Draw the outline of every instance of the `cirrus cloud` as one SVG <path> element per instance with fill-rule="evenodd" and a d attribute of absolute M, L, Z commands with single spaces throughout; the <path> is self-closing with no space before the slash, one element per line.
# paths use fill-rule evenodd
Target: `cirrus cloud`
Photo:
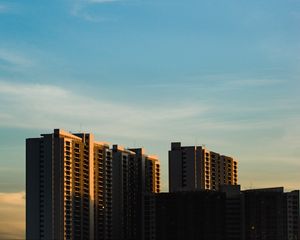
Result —
<path fill-rule="evenodd" d="M 123 2 L 122 0 L 77 0 L 75 1 L 74 1 L 72 6 L 71 9 L 71 13 L 72 15 L 83 19 L 87 21 L 94 22 L 116 21 L 116 18 L 111 16 L 110 17 L 94 14 L 96 13 L 91 13 L 90 9 L 89 8 L 93 5 L 99 5 L 116 3 Z"/>
<path fill-rule="evenodd" d="M 6 81 L 0 81 L 0 127 L 11 127 L 37 129 L 53 128 L 53 126 L 58 126 L 68 129 L 77 129 L 81 123 L 94 131 L 110 135 L 121 136 L 125 136 L 136 135 L 151 138 L 163 132 L 165 127 L 172 125 L 179 125 L 184 119 L 195 118 L 202 114 L 208 110 L 209 106 L 199 106 L 199 104 L 188 104 L 173 106 L 163 104 L 146 108 L 142 106 L 124 104 L 120 101 L 114 101 L 106 99 L 100 99 L 95 96 L 85 96 L 67 89 L 51 85 L 13 83 Z"/>
<path fill-rule="evenodd" d="M 2 4 L 0 4 L 0 13 L 6 12 L 8 9 L 8 7 L 6 5 Z"/>

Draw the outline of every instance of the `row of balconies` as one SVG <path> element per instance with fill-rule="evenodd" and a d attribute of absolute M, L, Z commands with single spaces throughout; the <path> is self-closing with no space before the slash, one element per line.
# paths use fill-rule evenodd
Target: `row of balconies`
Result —
<path fill-rule="evenodd" d="M 104 166 L 102 165 L 104 164 L 98 164 L 98 167 L 97 165 L 94 167 L 98 168 L 99 171 L 103 171 Z"/>

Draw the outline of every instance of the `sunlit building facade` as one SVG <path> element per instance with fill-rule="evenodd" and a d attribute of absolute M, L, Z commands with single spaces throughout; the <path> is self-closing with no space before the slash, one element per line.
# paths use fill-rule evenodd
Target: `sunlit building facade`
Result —
<path fill-rule="evenodd" d="M 160 191 L 160 165 L 157 157 L 145 155 L 143 148 L 131 149 L 125 149 L 114 145 L 112 149 L 105 143 L 95 141 L 93 134 L 83 133 L 73 134 L 56 128 L 52 134 L 43 134 L 38 138 L 31 138 L 26 140 L 26 239 L 85 239 L 116 240 L 125 239 L 132 240 L 155 239 L 155 210 L 153 194 Z"/>
<path fill-rule="evenodd" d="M 56 128 L 52 134 L 44 134 L 39 138 L 26 139 L 26 239 L 111 239 L 112 227 L 112 155 L 108 145 L 104 143 L 95 142 L 92 134 L 72 134 Z"/>
<path fill-rule="evenodd" d="M 94 195 L 94 217 L 95 221 L 94 224 L 94 239 L 99 239 L 108 240 L 112 239 L 112 235 L 113 231 L 112 226 L 112 221 L 113 205 L 112 207 L 113 189 L 112 160 L 112 152 L 107 144 L 99 142 L 94 142 Z"/>
<path fill-rule="evenodd" d="M 206 190 L 218 190 L 221 185 L 237 185 L 238 180 L 237 167 L 237 161 L 231 157 L 225 156 L 215 152 L 210 151 L 204 147 L 200 146 L 181 146 L 181 142 L 173 142 L 171 145 L 171 149 L 169 152 L 169 188 L 170 192 L 183 191 Z"/>

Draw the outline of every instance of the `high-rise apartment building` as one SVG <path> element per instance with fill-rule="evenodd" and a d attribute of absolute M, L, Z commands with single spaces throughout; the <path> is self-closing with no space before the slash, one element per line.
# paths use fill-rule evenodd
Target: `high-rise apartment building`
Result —
<path fill-rule="evenodd" d="M 140 148 L 134 149 L 125 149 L 117 145 L 114 145 L 112 150 L 113 156 L 114 195 L 113 202 L 114 209 L 113 220 L 113 226 L 114 230 L 113 235 L 115 240 L 123 239 L 134 240 L 155 239 L 155 216 L 154 193 L 160 192 L 160 175 L 159 162 L 157 158 L 153 156 L 149 156 L 145 154 L 144 149 Z"/>
<path fill-rule="evenodd" d="M 204 147 L 200 146 L 181 146 L 181 142 L 173 142 L 171 145 L 171 149 L 169 152 L 169 188 L 170 192 L 183 191 L 206 190 L 204 189 L 214 190 L 218 190 L 221 185 L 237 185 L 238 178 L 237 171 L 237 161 L 231 157 L 225 156 L 215 152 L 210 151 Z"/>
<path fill-rule="evenodd" d="M 142 206 L 141 210 L 143 226 L 140 228 L 142 231 L 142 236 L 137 239 L 146 240 L 156 240 L 155 219 L 155 213 L 156 215 L 155 206 L 155 193 L 160 193 L 160 164 L 157 157 L 153 155 L 151 156 L 145 154 L 143 149 L 130 149 L 135 152 L 136 152 L 140 171 L 143 174 L 140 176 L 141 182 L 140 189 L 144 194 L 138 196 L 142 196 L 141 203 L 142 201 L 141 207 Z"/>
<path fill-rule="evenodd" d="M 26 239 L 90 239 L 117 240 L 124 239 L 133 240 L 154 239 L 155 233 L 153 193 L 160 191 L 159 162 L 157 158 L 146 155 L 142 149 L 126 149 L 115 146 L 110 149 L 108 144 L 95 141 L 93 135 L 84 133 L 72 134 L 56 128 L 52 134 L 42 134 L 40 138 L 31 138 L 26 140 Z"/>
<path fill-rule="evenodd" d="M 94 142 L 94 184 L 92 178 L 90 184 L 94 186 L 94 235 L 94 239 L 100 239 L 107 240 L 112 239 L 113 227 L 112 220 L 113 208 L 112 204 L 113 192 L 113 186 L 112 163 L 113 161 L 112 156 L 112 152 L 107 144 L 99 142 Z"/>
<path fill-rule="evenodd" d="M 113 216 L 113 227 L 115 231 L 113 233 L 113 239 L 136 239 L 137 232 L 136 234 L 137 229 L 131 226 L 135 225 L 136 214 L 137 208 L 129 207 L 131 203 L 133 203 L 137 197 L 137 193 L 136 186 L 138 180 L 136 176 L 136 172 L 135 153 L 124 148 L 114 145 L 112 151 L 114 161 L 113 162 L 113 174 L 115 177 L 113 193 L 115 197 L 113 200 L 114 209 Z"/>
<path fill-rule="evenodd" d="M 26 139 L 26 239 L 109 239 L 112 231 L 112 154 L 107 144 L 94 141 L 93 134 L 71 134 L 59 129 L 55 129 L 53 134 L 44 134 L 39 138 Z"/>

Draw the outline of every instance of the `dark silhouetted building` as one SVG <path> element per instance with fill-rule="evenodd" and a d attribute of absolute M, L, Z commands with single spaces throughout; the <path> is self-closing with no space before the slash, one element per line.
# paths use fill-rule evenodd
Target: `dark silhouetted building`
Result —
<path fill-rule="evenodd" d="M 226 194 L 226 198 L 225 202 L 226 202 L 225 218 L 226 226 L 226 231 L 225 235 L 227 240 L 244 240 L 245 238 L 245 218 L 244 201 L 244 197 L 241 191 L 240 190 L 240 185 L 221 185 L 220 187 L 220 191 L 225 193 Z"/>
<path fill-rule="evenodd" d="M 203 190 L 218 190 L 220 185 L 237 185 L 238 179 L 237 161 L 230 157 L 226 156 L 210 151 L 204 147 L 200 146 L 181 146 L 181 142 L 173 142 L 171 145 L 171 149 L 169 152 L 169 192 Z"/>
<path fill-rule="evenodd" d="M 291 239 L 298 240 L 297 234 L 299 223 L 299 191 L 295 191 L 284 193 L 283 187 L 276 188 L 256 189 L 243 191 L 245 202 L 245 224 L 246 240 L 255 240 L 259 239 L 272 240 L 289 240 Z"/>
<path fill-rule="evenodd" d="M 277 188 L 255 189 L 241 191 L 239 185 L 221 185 L 218 191 L 209 190 L 189 191 L 184 191 L 168 193 L 161 193 L 156 195 L 156 227 L 157 239 L 181 239 L 190 240 L 199 239 L 203 240 L 207 239 L 242 240 L 299 240 L 298 234 L 299 228 L 299 191 L 284 192 L 282 187 Z"/>
<path fill-rule="evenodd" d="M 206 191 L 180 192 L 164 193 L 156 194 L 156 239 L 159 240 L 207 240 L 226 240 L 226 231 L 225 227 L 226 225 L 226 219 L 225 215 L 226 209 L 226 197 L 225 193 L 215 191 L 211 191 Z"/>
<path fill-rule="evenodd" d="M 299 235 L 300 228 L 299 223 L 300 225 L 299 216 L 299 190 L 294 190 L 296 191 L 293 191 L 285 193 L 287 202 L 287 230 L 288 240 L 300 240 L 300 233 Z"/>

